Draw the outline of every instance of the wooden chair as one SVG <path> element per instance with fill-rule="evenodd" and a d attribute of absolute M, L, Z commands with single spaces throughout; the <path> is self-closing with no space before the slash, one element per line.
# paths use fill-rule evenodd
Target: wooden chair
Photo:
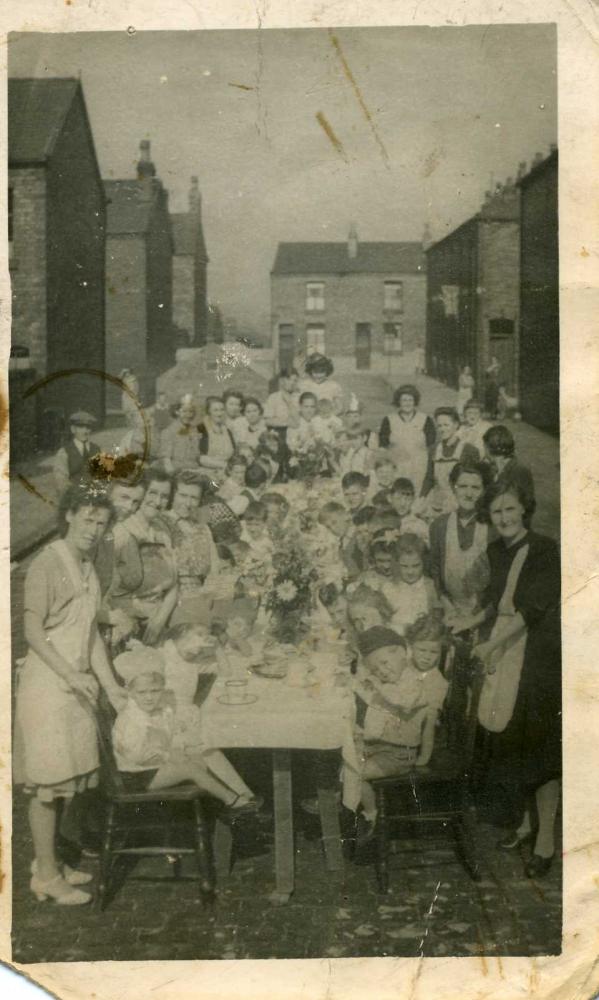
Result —
<path fill-rule="evenodd" d="M 375 791 L 378 815 L 374 841 L 375 867 L 380 892 L 389 892 L 388 857 L 391 838 L 390 825 L 437 823 L 450 826 L 466 869 L 473 880 L 478 881 L 480 877 L 475 838 L 476 817 L 471 792 L 471 780 L 479 701 L 483 678 L 483 666 L 472 659 L 464 642 L 454 642 L 447 651 L 442 670 L 450 684 L 435 738 L 435 744 L 430 763 L 425 767 L 412 767 L 400 776 L 374 779 L 371 783 Z"/>
<path fill-rule="evenodd" d="M 114 716 L 112 708 L 101 700 L 96 713 L 96 720 L 101 762 L 101 780 L 106 803 L 101 853 L 99 889 L 96 903 L 102 911 L 106 907 L 115 859 L 125 857 L 166 856 L 173 864 L 173 875 L 180 878 L 180 862 L 183 855 L 194 855 L 196 859 L 202 903 L 211 903 L 215 898 L 215 880 L 210 847 L 200 790 L 194 783 L 183 783 L 172 788 L 136 793 L 127 792 L 116 764 L 112 746 L 111 732 Z M 130 843 L 133 837 L 152 834 L 149 843 Z M 181 846 L 179 837 L 174 837 L 175 833 L 187 834 L 187 846 Z"/>

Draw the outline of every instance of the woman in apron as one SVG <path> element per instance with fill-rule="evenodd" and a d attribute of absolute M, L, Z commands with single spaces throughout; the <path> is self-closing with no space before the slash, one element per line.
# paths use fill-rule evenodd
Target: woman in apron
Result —
<path fill-rule="evenodd" d="M 518 485 L 497 484 L 491 488 L 488 500 L 491 522 L 500 537 L 489 545 L 490 582 L 487 591 L 486 627 L 481 632 L 483 639 L 473 651 L 487 667 L 479 708 L 479 722 L 490 734 L 489 787 L 501 784 L 510 792 L 514 812 L 515 830 L 497 845 L 509 851 L 530 840 L 534 849 L 525 869 L 529 877 L 540 877 L 549 871 L 555 852 L 555 822 L 559 799 L 561 768 L 561 654 L 560 631 L 560 568 L 558 546 L 552 539 L 534 533 L 529 528 L 533 505 L 529 495 Z M 534 792 L 535 823 L 526 797 Z"/>
<path fill-rule="evenodd" d="M 400 477 L 407 478 L 413 483 L 415 496 L 419 497 L 422 493 L 429 462 L 429 450 L 435 443 L 436 433 L 434 424 L 430 417 L 419 411 L 420 393 L 414 385 L 402 385 L 393 394 L 393 404 L 395 411 L 383 418 L 379 434 L 379 446 L 389 450 Z"/>
<path fill-rule="evenodd" d="M 29 818 L 35 854 L 30 888 L 39 900 L 51 898 L 66 906 L 89 902 L 91 895 L 79 887 L 92 877 L 59 864 L 55 846 L 58 802 L 96 784 L 99 763 L 93 707 L 98 693 L 98 679 L 116 709 L 122 708 L 123 694 L 112 673 L 95 623 L 101 601 L 99 584 L 91 560 L 111 516 L 111 505 L 105 494 L 75 485 L 68 490 L 61 503 L 62 538 L 47 545 L 30 565 L 25 582 L 25 635 L 29 649 L 18 673 L 15 726 L 14 783 L 24 784 L 30 795 Z"/>
<path fill-rule="evenodd" d="M 449 512 L 455 509 L 455 499 L 450 481 L 451 470 L 460 462 L 477 462 L 479 458 L 477 449 L 462 440 L 459 434 L 460 428 L 460 419 L 456 409 L 452 407 L 438 407 L 435 412 L 437 443 L 431 451 L 428 469 L 422 492 L 426 496 L 434 490 L 442 499 L 444 512 Z"/>
<path fill-rule="evenodd" d="M 455 633 L 461 633 L 469 630 L 471 623 L 481 608 L 480 599 L 489 582 L 487 551 L 489 536 L 488 524 L 482 523 L 479 507 L 488 479 L 486 467 L 481 462 L 467 463 L 454 464 L 449 476 L 449 481 L 455 500 L 456 510 L 442 515 L 433 521 L 430 527 L 430 551 L 431 573 L 445 610 L 445 620 Z"/>

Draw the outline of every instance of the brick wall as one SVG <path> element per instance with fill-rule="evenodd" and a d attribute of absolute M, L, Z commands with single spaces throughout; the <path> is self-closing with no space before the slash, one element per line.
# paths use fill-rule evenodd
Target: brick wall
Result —
<path fill-rule="evenodd" d="M 194 272 L 194 258 L 190 255 L 177 254 L 173 258 L 173 321 L 177 326 L 186 331 L 190 345 L 195 334 L 195 301 Z"/>
<path fill-rule="evenodd" d="M 173 298 L 172 245 L 166 193 L 161 191 L 156 202 L 146 237 L 146 265 L 147 343 L 148 360 L 157 373 L 165 370 L 174 364 L 176 347 L 173 328 Z"/>
<path fill-rule="evenodd" d="M 29 349 L 33 367 L 43 374 L 46 370 L 46 182 L 45 169 L 41 167 L 15 168 L 9 170 L 9 185 L 13 190 L 13 247 L 10 268 L 12 295 L 12 343 L 25 346 Z"/>
<path fill-rule="evenodd" d="M 317 275 L 271 275 L 271 301 L 274 343 L 276 349 L 279 324 L 293 324 L 301 347 L 305 349 L 305 333 L 308 325 L 323 325 L 325 329 L 325 350 L 332 356 L 354 356 L 356 347 L 356 324 L 368 323 L 371 327 L 371 345 L 373 353 L 382 353 L 384 344 L 384 324 L 390 322 L 402 323 L 403 348 L 406 353 L 425 345 L 426 275 L 380 274 Z M 403 309 L 399 312 L 385 312 L 384 307 L 384 281 L 401 281 L 403 285 Z M 306 311 L 306 284 L 310 281 L 324 281 L 325 311 Z"/>
<path fill-rule="evenodd" d="M 82 99 L 80 93 L 72 103 L 47 168 L 48 326 L 47 372 L 54 372 L 81 367 L 103 372 L 105 368 L 105 327 L 104 304 L 105 274 L 105 197 Z M 65 414 L 84 407 L 103 421 L 105 409 L 105 382 L 101 377 L 70 375 L 53 383 L 48 390 L 47 401 L 64 409 Z"/>
<path fill-rule="evenodd" d="M 488 222 L 484 221 L 480 226 L 479 263 L 479 284 L 481 291 L 481 311 L 479 333 L 478 380 L 482 379 L 484 371 L 493 354 L 504 354 L 497 359 L 502 363 L 501 377 L 512 392 L 517 392 L 517 375 L 520 273 L 519 222 Z M 513 321 L 513 335 L 511 344 L 505 339 L 492 343 L 490 323 L 494 318 Z"/>
<path fill-rule="evenodd" d="M 118 377 L 124 367 L 132 367 L 139 376 L 143 377 L 147 369 L 146 292 L 145 262 L 146 258 L 145 240 L 143 236 L 109 236 L 107 241 L 106 264 L 106 291 L 105 302 L 107 335 L 106 356 L 106 371 Z M 108 386 L 107 398 L 109 409 L 120 406 L 120 390 Z"/>
<path fill-rule="evenodd" d="M 468 364 L 476 371 L 479 342 L 479 317 L 477 287 L 479 283 L 479 221 L 473 217 L 444 239 L 430 248 L 427 253 L 427 322 L 426 349 L 428 373 L 457 388 L 460 368 Z M 450 291 L 458 288 L 457 299 L 452 304 Z"/>

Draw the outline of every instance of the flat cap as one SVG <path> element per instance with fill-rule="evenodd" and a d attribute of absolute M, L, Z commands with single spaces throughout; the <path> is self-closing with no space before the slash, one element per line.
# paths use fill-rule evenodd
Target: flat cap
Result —
<path fill-rule="evenodd" d="M 97 418 L 88 412 L 80 410 L 71 414 L 69 418 L 69 423 L 76 425 L 93 427 L 98 423 Z"/>

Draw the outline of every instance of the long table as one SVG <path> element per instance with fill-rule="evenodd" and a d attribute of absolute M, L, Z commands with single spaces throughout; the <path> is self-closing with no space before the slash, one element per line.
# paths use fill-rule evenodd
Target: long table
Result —
<path fill-rule="evenodd" d="M 275 680 L 252 676 L 248 678 L 247 694 L 252 703 L 237 705 L 224 703 L 227 697 L 226 679 L 217 678 L 200 708 L 202 715 L 202 737 L 208 747 L 272 749 L 275 841 L 275 889 L 269 898 L 276 903 L 286 903 L 294 889 L 294 844 L 291 757 L 293 750 L 341 750 L 345 757 L 352 752 L 352 722 L 353 700 L 347 687 L 333 686 L 328 678 L 305 688 L 290 686 L 286 680 Z M 343 870 L 343 858 L 337 799 L 334 789 L 319 787 L 317 792 L 327 868 L 332 871 Z M 221 826 L 217 834 L 221 842 L 217 847 L 217 855 L 223 852 L 222 840 L 229 835 Z M 221 865 L 220 878 L 224 874 Z"/>

